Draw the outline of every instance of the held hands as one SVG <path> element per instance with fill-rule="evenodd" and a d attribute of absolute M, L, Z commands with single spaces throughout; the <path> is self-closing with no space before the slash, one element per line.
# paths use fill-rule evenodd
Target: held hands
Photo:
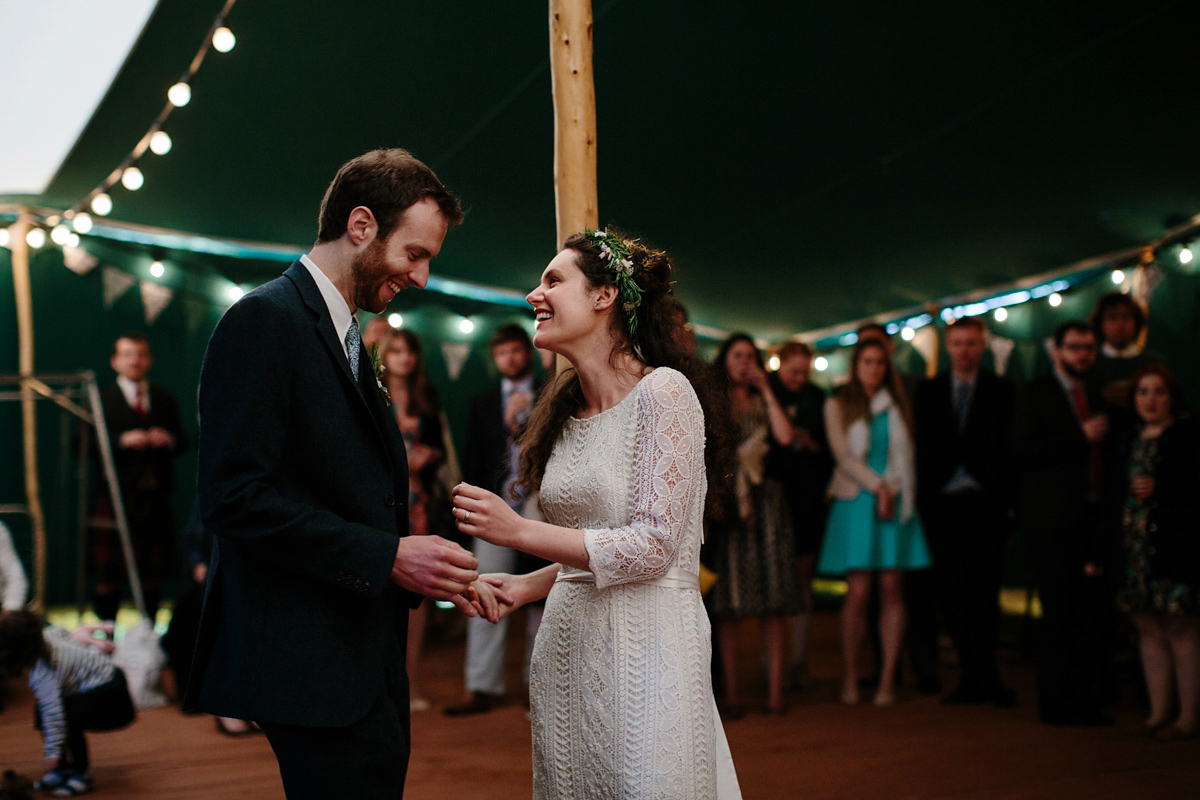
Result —
<path fill-rule="evenodd" d="M 174 447 L 175 440 L 172 434 L 162 427 L 156 426 L 147 429 L 131 429 L 121 434 L 118 443 L 121 448 L 139 450 L 150 448 L 170 448 Z"/>
<path fill-rule="evenodd" d="M 883 483 L 875 493 L 876 497 L 876 513 L 880 520 L 891 520 L 895 514 L 895 494 L 891 487 Z"/>
<path fill-rule="evenodd" d="M 512 392 L 507 402 L 503 415 L 503 420 L 505 428 L 510 431 L 514 430 L 523 420 L 525 413 L 532 404 L 532 395 L 527 392 Z"/>
<path fill-rule="evenodd" d="M 526 602 L 524 598 L 518 599 L 521 595 L 520 591 L 521 577 L 503 573 L 493 573 L 480 576 L 467 590 L 467 595 L 475 611 L 492 623 L 496 624 Z"/>
<path fill-rule="evenodd" d="M 1109 421 L 1105 415 L 1101 414 L 1093 416 L 1081 423 L 1086 440 L 1091 443 L 1099 443 L 1103 441 L 1109 430 Z"/>
<path fill-rule="evenodd" d="M 476 611 L 471 602 L 464 594 L 472 582 L 478 578 L 477 561 L 472 554 L 457 544 L 436 535 L 410 536 L 400 539 L 391 573 L 391 580 L 402 587 L 434 599 L 450 601 L 468 616 L 476 616 Z"/>
<path fill-rule="evenodd" d="M 452 491 L 454 508 L 453 513 L 459 531 L 499 546 L 514 547 L 523 519 L 499 497 L 495 493 L 461 482 Z"/>
<path fill-rule="evenodd" d="M 1130 487 L 1132 495 L 1139 501 L 1143 501 L 1154 494 L 1155 488 L 1155 478 L 1145 475 L 1140 475 L 1132 479 Z"/>

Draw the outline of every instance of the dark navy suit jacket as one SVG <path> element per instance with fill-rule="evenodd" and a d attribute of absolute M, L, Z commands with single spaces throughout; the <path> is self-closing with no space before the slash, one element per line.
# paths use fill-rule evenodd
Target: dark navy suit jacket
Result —
<path fill-rule="evenodd" d="M 408 609 L 421 599 L 388 580 L 400 537 L 407 535 L 407 468 L 403 442 L 372 373 L 370 358 L 362 351 L 359 381 L 354 379 L 320 291 L 304 265 L 297 261 L 279 278 L 247 294 L 225 313 L 210 341 L 201 373 L 198 499 L 204 525 L 215 539 L 194 665 L 184 705 L 219 715 L 275 723 L 320 726 L 345 726 L 363 718 L 391 682 L 402 681 Z"/>

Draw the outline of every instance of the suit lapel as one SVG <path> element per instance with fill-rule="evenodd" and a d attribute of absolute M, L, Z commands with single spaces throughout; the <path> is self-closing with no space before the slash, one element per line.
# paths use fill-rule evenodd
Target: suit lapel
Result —
<path fill-rule="evenodd" d="M 297 261 L 285 272 L 285 276 L 292 280 L 312 317 L 315 331 L 340 376 L 339 380 L 354 399 L 349 402 L 369 418 L 377 434 L 377 439 L 386 453 L 389 462 L 395 464 L 391 444 L 380 425 L 376 406 L 380 405 L 381 398 L 370 396 L 379 393 L 370 359 L 360 344 L 359 379 L 354 378 L 342 343 L 337 335 L 325 300 L 307 268 L 302 262 Z M 369 379 L 370 394 L 363 384 Z"/>

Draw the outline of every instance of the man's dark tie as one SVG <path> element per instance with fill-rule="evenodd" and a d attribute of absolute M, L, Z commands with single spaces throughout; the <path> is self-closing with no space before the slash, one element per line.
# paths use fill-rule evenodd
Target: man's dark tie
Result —
<path fill-rule="evenodd" d="M 361 338 L 358 324 L 356 318 L 352 316 L 351 323 L 346 334 L 345 341 L 350 367 L 353 375 L 356 380 L 359 378 L 359 367 L 361 343 Z"/>
<path fill-rule="evenodd" d="M 959 383 L 955 390 L 955 409 L 959 431 L 964 431 L 967 423 L 970 397 L 971 388 L 969 384 L 965 383 Z"/>

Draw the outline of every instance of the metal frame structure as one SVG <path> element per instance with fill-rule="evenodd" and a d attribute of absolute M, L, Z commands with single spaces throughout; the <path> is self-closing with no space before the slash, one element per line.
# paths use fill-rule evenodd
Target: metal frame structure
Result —
<path fill-rule="evenodd" d="M 66 463 L 70 445 L 68 423 L 71 415 L 95 431 L 99 458 L 115 516 L 113 522 L 118 534 L 134 603 L 143 618 L 148 616 L 116 470 L 112 448 L 95 374 L 92 370 L 75 373 L 42 374 L 24 377 L 10 374 L 0 374 L 0 386 L 18 386 L 16 390 L 0 391 L 0 401 L 51 400 L 63 410 L 62 463 Z M 78 438 L 78 567 L 76 579 L 76 597 L 78 608 L 83 609 L 85 586 L 85 540 L 89 521 L 87 512 L 88 500 L 87 492 L 90 437 L 81 434 Z M 37 606 L 44 608 L 46 578 L 45 529 L 34 524 L 35 571 L 35 597 Z M 27 505 L 1 505 L 0 511 L 30 514 Z"/>

